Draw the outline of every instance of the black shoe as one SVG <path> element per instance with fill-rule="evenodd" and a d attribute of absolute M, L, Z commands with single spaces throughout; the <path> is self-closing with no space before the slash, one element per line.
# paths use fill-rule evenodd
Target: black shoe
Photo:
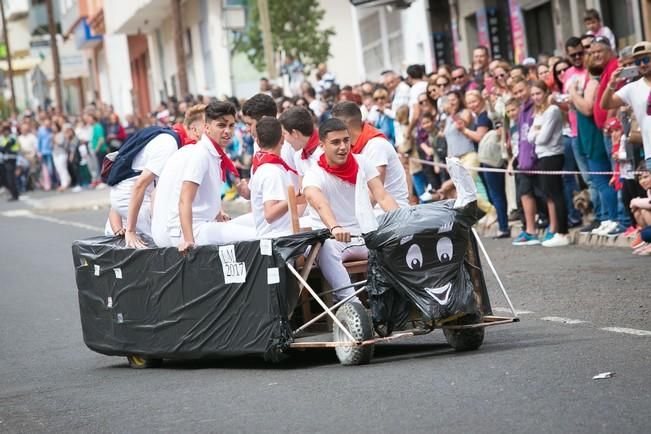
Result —
<path fill-rule="evenodd" d="M 595 229 L 599 227 L 601 223 L 600 221 L 595 219 L 589 224 L 583 227 L 579 232 L 582 234 L 589 234 Z"/>
<path fill-rule="evenodd" d="M 511 238 L 511 236 L 510 232 L 506 231 L 507 232 L 501 232 L 501 231 L 496 234 L 496 235 L 491 238 L 494 239 L 507 239 Z"/>
<path fill-rule="evenodd" d="M 574 221 L 568 222 L 568 228 L 572 229 L 575 228 L 576 228 L 582 225 L 582 221 L 580 220 L 576 220 L 578 221 Z"/>
<path fill-rule="evenodd" d="M 520 212 L 517 210 L 513 210 L 509 213 L 508 217 L 508 221 L 519 221 L 520 219 Z"/>

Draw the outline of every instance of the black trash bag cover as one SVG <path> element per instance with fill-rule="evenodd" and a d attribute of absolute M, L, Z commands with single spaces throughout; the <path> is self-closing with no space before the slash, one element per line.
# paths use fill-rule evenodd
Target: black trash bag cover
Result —
<path fill-rule="evenodd" d="M 473 292 L 473 285 L 465 264 L 466 253 L 469 241 L 470 229 L 482 215 L 474 201 L 460 209 L 454 209 L 454 200 L 449 200 L 403 208 L 383 215 L 379 219 L 379 229 L 364 236 L 369 252 L 369 276 L 367 288 L 375 325 L 386 325 L 390 328 L 402 325 L 409 315 L 412 303 L 416 305 L 426 321 L 439 320 L 462 313 L 473 313 L 479 310 Z"/>

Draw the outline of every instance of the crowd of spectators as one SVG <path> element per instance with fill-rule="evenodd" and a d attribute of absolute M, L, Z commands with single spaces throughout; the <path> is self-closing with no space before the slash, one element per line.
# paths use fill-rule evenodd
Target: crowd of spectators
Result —
<path fill-rule="evenodd" d="M 642 42 L 616 51 L 614 37 L 593 10 L 585 16 L 586 34 L 567 39 L 563 55 L 530 57 L 515 65 L 500 59 L 491 59 L 489 50 L 483 46 L 475 48 L 471 67 L 442 65 L 428 75 L 423 65 L 409 65 L 404 78 L 396 71 L 385 71 L 377 82 L 367 81 L 353 86 L 340 84 L 324 64 L 319 67 L 315 81 L 306 80 L 294 58 L 286 67 L 293 74 L 289 90 L 261 79 L 259 92 L 271 95 L 277 103 L 279 116 L 292 106 L 303 106 L 312 112 L 315 125 L 330 117 L 335 102 L 354 101 L 360 108 L 366 121 L 381 131 L 396 148 L 408 174 L 413 203 L 422 203 L 449 197 L 451 186 L 444 165 L 446 157 L 457 157 L 472 170 L 480 195 L 479 206 L 486 214 L 484 224 L 495 227 L 494 238 L 511 238 L 510 222 L 521 220 L 522 230 L 512 241 L 514 245 L 564 246 L 570 244 L 569 229 L 580 228 L 581 234 L 630 238 L 637 254 L 651 255 L 651 248 L 645 242 L 651 218 L 651 42 Z M 105 154 L 115 150 L 137 129 L 151 124 L 168 125 L 181 121 L 188 107 L 211 100 L 203 96 L 189 96 L 179 102 L 173 98 L 162 104 L 144 121 L 131 116 L 121 121 L 108 104 L 89 106 L 81 116 L 64 116 L 53 109 L 25 114 L 22 119 L 13 118 L 3 123 L 0 149 L 5 149 L 0 180 L 14 200 L 20 193 L 34 189 L 53 190 L 101 188 L 100 169 Z M 251 161 L 255 140 L 240 120 L 229 154 L 245 177 Z M 237 189 L 231 184 L 222 192 L 226 201 L 237 198 Z M 229 98 L 239 109 L 241 101 Z"/>

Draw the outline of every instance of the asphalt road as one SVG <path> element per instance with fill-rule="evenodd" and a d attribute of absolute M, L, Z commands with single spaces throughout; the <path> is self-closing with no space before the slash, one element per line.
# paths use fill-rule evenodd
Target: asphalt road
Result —
<path fill-rule="evenodd" d="M 99 234 L 105 220 L 104 210 L 36 215 L 15 210 L 22 206 L 1 204 L 0 213 L 0 432 L 416 432 L 647 433 L 651 424 L 651 295 L 648 275 L 651 259 L 634 257 L 624 249 L 575 247 L 551 250 L 540 247 L 512 247 L 508 242 L 486 241 L 486 246 L 523 320 L 517 324 L 488 328 L 484 345 L 476 352 L 454 354 L 439 331 L 425 337 L 378 346 L 372 364 L 360 367 L 340 367 L 332 350 L 307 350 L 276 366 L 254 358 L 192 362 L 169 362 L 154 370 L 131 370 L 124 359 L 96 354 L 85 347 L 82 337 L 70 245 L 73 240 Z M 492 278 L 488 279 L 494 307 L 507 307 Z M 593 381 L 594 374 L 616 372 L 613 378 Z"/>

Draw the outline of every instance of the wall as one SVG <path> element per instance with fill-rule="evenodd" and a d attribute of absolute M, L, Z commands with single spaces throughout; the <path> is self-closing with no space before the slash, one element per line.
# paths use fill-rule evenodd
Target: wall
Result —
<path fill-rule="evenodd" d="M 403 72 L 408 65 L 416 63 L 425 65 L 428 72 L 432 70 L 434 65 L 433 56 L 433 51 L 429 18 L 429 2 L 425 0 L 418 0 L 401 13 L 403 33 L 404 57 L 401 61 Z"/>
<path fill-rule="evenodd" d="M 110 102 L 114 105 L 115 111 L 123 117 L 127 114 L 133 113 L 133 107 L 131 95 L 132 82 L 127 39 L 126 35 L 118 34 L 104 35 L 104 52 L 106 56 L 107 71 L 110 78 Z"/>
<path fill-rule="evenodd" d="M 357 24 L 354 12 L 354 8 L 348 0 L 320 0 L 321 7 L 326 11 L 320 27 L 323 29 L 330 27 L 335 28 L 336 34 L 330 39 L 332 56 L 328 61 L 328 69 L 335 74 L 339 83 L 344 84 L 353 84 L 363 81 L 365 77 L 363 65 L 361 61 L 361 47 L 357 30 Z"/>

